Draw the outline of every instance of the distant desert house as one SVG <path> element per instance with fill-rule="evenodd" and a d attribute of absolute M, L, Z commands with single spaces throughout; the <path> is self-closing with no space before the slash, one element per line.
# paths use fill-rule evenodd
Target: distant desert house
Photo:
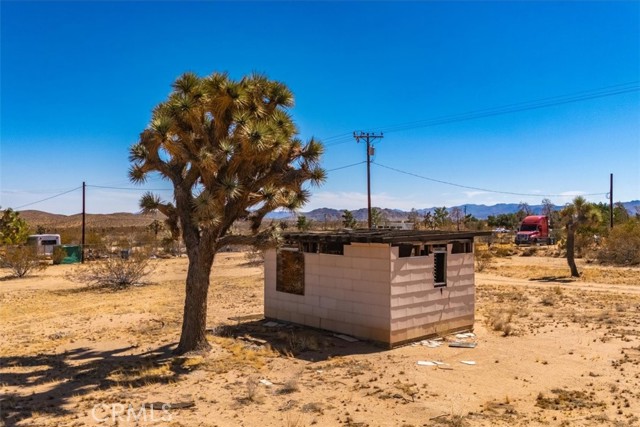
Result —
<path fill-rule="evenodd" d="M 371 340 L 393 346 L 422 338 L 455 331 L 473 328 L 475 307 L 474 258 L 474 237 L 492 234 L 488 232 L 457 232 L 402 230 L 347 230 L 336 232 L 288 233 L 284 235 L 285 243 L 281 248 L 268 250 L 265 254 L 265 284 L 264 309 L 266 318 L 291 322 Z"/>

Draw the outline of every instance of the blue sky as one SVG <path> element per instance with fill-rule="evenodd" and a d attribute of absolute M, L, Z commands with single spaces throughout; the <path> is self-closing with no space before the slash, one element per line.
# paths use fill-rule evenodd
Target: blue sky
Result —
<path fill-rule="evenodd" d="M 611 172 L 615 175 L 614 200 L 640 199 L 640 8 L 639 2 L 164 2 L 32 2 L 2 1 L 0 5 L 0 102 L 0 206 L 69 214 L 81 211 L 80 190 L 37 203 L 33 203 L 87 183 L 87 211 L 92 213 L 135 212 L 141 188 L 168 189 L 169 185 L 156 178 L 143 187 L 135 187 L 127 181 L 128 149 L 149 121 L 151 109 L 168 95 L 172 81 L 185 70 L 203 75 L 226 70 L 234 79 L 256 70 L 287 84 L 297 97 L 292 113 L 304 138 L 314 136 L 327 141 L 323 165 L 328 171 L 365 160 L 365 148 L 350 136 L 353 131 L 386 131 L 384 139 L 377 141 L 371 176 L 373 205 L 401 209 L 508 202 L 538 204 L 546 194 L 556 204 L 566 203 L 576 194 L 588 194 L 589 201 L 604 202 Z M 314 192 L 305 210 L 322 207 L 355 209 L 366 206 L 366 170 L 364 164 L 329 172 L 328 182 Z M 585 100 L 436 125 L 428 120 L 543 99 L 546 106 L 578 92 Z M 496 192 L 452 186 L 424 179 L 428 178 Z M 606 96 L 618 88 L 627 92 Z M 397 131 L 395 125 L 413 123 Z"/>

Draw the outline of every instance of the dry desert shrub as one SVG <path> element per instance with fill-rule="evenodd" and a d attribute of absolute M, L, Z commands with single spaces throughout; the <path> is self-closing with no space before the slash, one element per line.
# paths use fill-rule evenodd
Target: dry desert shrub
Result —
<path fill-rule="evenodd" d="M 514 328 L 512 322 L 513 316 L 515 313 L 515 308 L 508 308 L 506 309 L 501 309 L 490 313 L 488 317 L 488 322 L 491 327 L 494 331 L 501 332 L 505 337 L 514 334 Z"/>
<path fill-rule="evenodd" d="M 543 409 L 560 410 L 568 410 L 582 408 L 593 408 L 606 406 L 603 402 L 597 401 L 596 402 L 594 392 L 588 393 L 584 391 L 560 389 L 551 390 L 552 395 L 547 397 L 543 393 L 539 393 L 536 399 L 536 406 L 537 406 Z"/>
<path fill-rule="evenodd" d="M 248 403 L 264 403 L 264 397 L 260 390 L 260 382 L 258 377 L 252 374 L 247 380 L 245 384 L 246 388 L 246 397 L 239 400 Z"/>
<path fill-rule="evenodd" d="M 301 372 L 297 373 L 297 374 L 285 381 L 281 388 L 278 390 L 278 394 L 289 394 L 300 390 L 299 382 L 299 379 L 301 375 Z"/>
<path fill-rule="evenodd" d="M 20 246 L 15 246 L 7 247 L 0 256 L 0 265 L 10 270 L 13 277 L 21 278 L 26 276 L 32 272 L 43 270 L 48 266 L 46 264 L 42 263 L 36 252 L 35 247 L 24 245 Z"/>
<path fill-rule="evenodd" d="M 250 265 L 254 265 L 256 266 L 262 264 L 264 261 L 264 254 L 261 250 L 254 247 L 252 247 L 246 252 L 245 253 L 245 260 L 246 258 L 248 264 Z"/>
<path fill-rule="evenodd" d="M 121 257 L 114 257 L 88 264 L 81 269 L 72 274 L 71 279 L 77 282 L 84 283 L 90 287 L 108 288 L 114 290 L 121 290 L 133 286 L 145 284 L 141 280 L 154 271 L 148 255 L 144 253 L 135 253 L 127 258 Z"/>
<path fill-rule="evenodd" d="M 640 221 L 636 220 L 631 220 L 626 223 L 619 225 L 613 228 L 604 243 L 602 249 L 598 252 L 597 257 L 601 262 L 619 265 L 635 265 L 640 264 Z"/>
<path fill-rule="evenodd" d="M 493 261 L 493 254 L 488 250 L 484 250 L 476 250 L 475 253 L 476 270 L 480 272 L 490 267 Z"/>

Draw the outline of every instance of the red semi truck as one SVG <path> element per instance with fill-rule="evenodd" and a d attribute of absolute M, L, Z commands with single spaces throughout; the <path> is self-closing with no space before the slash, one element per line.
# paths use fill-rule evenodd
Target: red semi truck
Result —
<path fill-rule="evenodd" d="M 540 243 L 547 244 L 554 244 L 553 239 L 550 235 L 550 231 L 547 216 L 535 215 L 524 217 L 516 236 L 515 241 L 516 245 L 525 244 L 536 244 Z"/>

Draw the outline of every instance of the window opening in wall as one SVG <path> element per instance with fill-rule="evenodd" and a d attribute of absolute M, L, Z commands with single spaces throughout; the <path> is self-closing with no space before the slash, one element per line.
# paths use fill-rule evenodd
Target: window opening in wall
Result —
<path fill-rule="evenodd" d="M 414 243 L 400 243 L 392 245 L 398 248 L 399 258 L 409 257 L 428 256 L 431 251 L 429 249 L 429 245 L 418 244 Z"/>
<path fill-rule="evenodd" d="M 344 255 L 344 243 L 340 242 L 328 242 L 319 244 L 319 248 L 318 252 L 320 253 L 338 255 Z"/>
<path fill-rule="evenodd" d="M 300 295 L 304 295 L 304 290 L 305 286 L 304 279 L 304 253 L 296 250 L 282 250 L 278 251 L 276 263 L 276 291 Z"/>
<path fill-rule="evenodd" d="M 302 245 L 303 252 L 312 253 L 317 253 L 318 251 L 318 247 L 319 247 L 318 243 L 312 242 L 303 242 Z"/>
<path fill-rule="evenodd" d="M 465 242 L 456 241 L 452 242 L 452 247 L 451 254 L 468 253 L 472 253 L 473 249 L 473 246 L 471 242 Z"/>
<path fill-rule="evenodd" d="M 442 287 L 446 286 L 446 258 L 447 256 L 446 249 L 443 251 L 442 249 L 434 250 L 434 272 L 433 270 L 434 278 L 434 287 Z"/>
<path fill-rule="evenodd" d="M 412 256 L 413 249 L 413 245 L 411 244 L 400 244 L 398 245 L 398 249 L 399 257 L 401 258 L 408 257 Z"/>

